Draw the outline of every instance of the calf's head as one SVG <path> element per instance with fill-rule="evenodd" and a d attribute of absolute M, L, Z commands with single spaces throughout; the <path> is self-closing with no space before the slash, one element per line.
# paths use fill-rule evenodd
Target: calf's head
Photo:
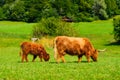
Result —
<path fill-rule="evenodd" d="M 49 61 L 50 57 L 50 55 L 46 53 L 46 54 L 43 55 L 44 61 Z"/>

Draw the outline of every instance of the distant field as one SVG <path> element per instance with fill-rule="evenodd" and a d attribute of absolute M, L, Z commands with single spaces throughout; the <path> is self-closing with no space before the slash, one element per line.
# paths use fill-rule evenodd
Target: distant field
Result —
<path fill-rule="evenodd" d="M 1 21 L 0 24 L 0 37 L 8 37 L 19 38 L 24 37 L 25 38 L 31 35 L 32 35 L 32 31 L 33 25 L 36 23 L 28 23 L 30 24 L 23 22 L 15 22 L 5 21 Z"/>
<path fill-rule="evenodd" d="M 32 26 L 36 23 L 30 23 L 20 22 L 16 22 L 4 21 L 0 21 L 0 32 L 9 33 L 22 34 L 31 34 L 32 28 Z"/>
<path fill-rule="evenodd" d="M 0 21 L 0 43 L 1 41 L 0 46 L 4 47 L 5 46 L 16 46 L 17 45 L 18 46 L 20 42 L 31 37 L 32 36 L 32 32 L 33 26 L 36 24 L 34 23 L 17 22 L 5 21 L 4 21 Z"/>
<path fill-rule="evenodd" d="M 27 64 L 26 62 L 22 63 L 19 61 L 21 61 L 21 57 L 19 55 L 19 50 L 20 52 L 19 46 L 21 42 L 25 41 L 29 41 L 29 39 L 31 36 L 32 31 L 32 27 L 35 23 L 14 22 L 6 21 L 0 21 L 0 80 L 120 80 L 120 45 L 117 45 L 114 41 L 112 33 L 113 29 L 112 20 L 107 20 L 109 21 L 102 21 L 88 22 L 72 23 L 73 26 L 79 34 L 80 37 L 85 37 L 89 38 L 97 50 L 98 49 L 102 49 L 106 48 L 106 51 L 104 52 L 99 53 L 98 62 L 93 62 L 92 59 L 90 63 L 85 62 L 87 61 L 85 57 L 82 58 L 82 62 L 81 63 L 77 63 L 77 58 L 76 56 L 72 56 L 66 55 L 65 58 L 67 62 L 65 63 L 63 63 L 57 64 L 53 57 L 54 55 L 53 49 L 51 45 L 53 37 L 46 37 L 41 39 L 41 44 L 43 44 L 50 55 L 50 57 L 51 57 L 49 62 L 39 62 L 39 58 L 37 58 L 35 62 L 31 62 L 32 58 L 32 56 L 31 55 L 27 56 L 29 57 L 29 61 Z"/>

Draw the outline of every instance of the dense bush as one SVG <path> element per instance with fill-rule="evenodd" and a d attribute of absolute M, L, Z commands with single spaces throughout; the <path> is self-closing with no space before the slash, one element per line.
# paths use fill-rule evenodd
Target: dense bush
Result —
<path fill-rule="evenodd" d="M 36 37 L 40 37 L 49 35 L 50 36 L 66 35 L 69 36 L 76 36 L 77 34 L 73 28 L 70 23 L 68 23 L 64 22 L 59 19 L 57 19 L 53 17 L 49 18 L 46 19 L 44 17 L 38 24 L 34 26 L 33 31 L 33 36 Z"/>
<path fill-rule="evenodd" d="M 114 31 L 114 39 L 119 42 L 120 42 L 120 17 L 116 18 L 113 19 Z"/>

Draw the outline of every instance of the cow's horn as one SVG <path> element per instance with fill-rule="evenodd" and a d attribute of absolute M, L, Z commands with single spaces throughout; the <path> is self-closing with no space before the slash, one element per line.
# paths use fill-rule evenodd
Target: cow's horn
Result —
<path fill-rule="evenodd" d="M 106 51 L 106 48 L 102 50 L 98 49 L 98 52 L 102 52 Z"/>

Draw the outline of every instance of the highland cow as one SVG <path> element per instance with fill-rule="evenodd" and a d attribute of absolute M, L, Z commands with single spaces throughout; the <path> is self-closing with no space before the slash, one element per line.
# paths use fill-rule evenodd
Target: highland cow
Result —
<path fill-rule="evenodd" d="M 25 58 L 26 62 L 28 62 L 27 56 L 29 55 L 27 54 L 32 54 L 33 56 L 33 60 L 31 61 L 35 62 L 34 61 L 38 55 L 40 59 L 41 62 L 43 57 L 44 61 L 48 61 L 50 57 L 49 54 L 47 54 L 46 50 L 44 48 L 41 44 L 30 42 L 23 42 L 20 47 L 21 47 L 21 50 L 20 55 L 22 55 L 22 61 L 23 63 Z"/>
<path fill-rule="evenodd" d="M 77 55 L 78 57 L 78 62 L 80 62 L 83 55 L 85 55 L 87 59 L 88 62 L 90 62 L 90 57 L 94 60 L 92 61 L 97 61 L 98 53 L 99 52 L 95 49 L 94 48 L 90 41 L 88 40 L 90 39 L 85 38 L 81 38 L 71 37 L 63 36 L 59 36 L 55 38 L 54 43 L 54 52 L 55 52 L 54 56 L 57 62 L 59 63 L 60 57 L 62 60 L 62 62 L 65 62 L 64 55 L 66 54 L 73 55 Z"/>

